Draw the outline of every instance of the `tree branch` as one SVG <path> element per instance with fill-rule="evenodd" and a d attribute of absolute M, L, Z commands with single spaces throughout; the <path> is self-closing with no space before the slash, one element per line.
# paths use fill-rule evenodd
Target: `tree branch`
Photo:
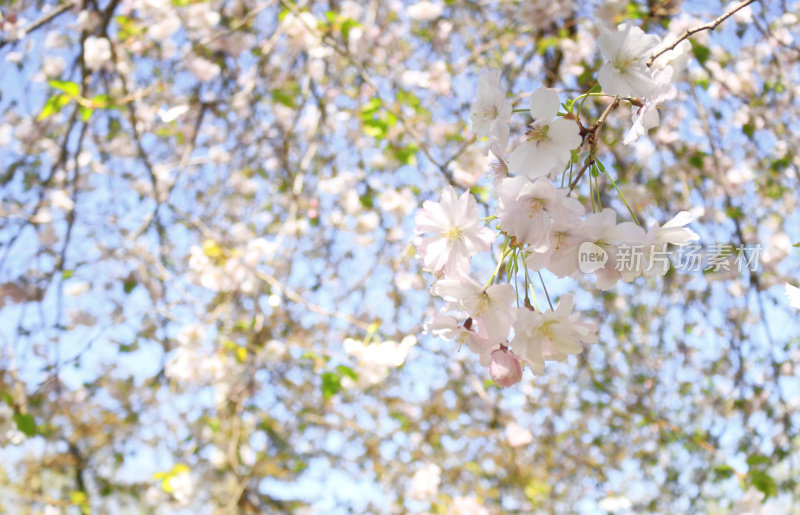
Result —
<path fill-rule="evenodd" d="M 26 26 L 23 30 L 24 34 L 27 34 L 39 28 L 59 15 L 77 5 L 77 0 L 73 0 L 59 6 Z M 2 47 L 11 41 L 0 38 L 0 49 Z"/>
<path fill-rule="evenodd" d="M 651 56 L 646 63 L 648 67 L 652 66 L 655 60 L 662 55 L 676 48 L 682 41 L 686 40 L 695 34 L 707 30 L 713 30 L 725 20 L 740 10 L 758 0 L 747 0 L 731 10 L 708 23 L 689 29 L 681 36 L 670 45 L 661 49 Z"/>
<path fill-rule="evenodd" d="M 606 119 L 611 111 L 619 106 L 620 98 L 616 95 L 595 123 L 585 130 L 585 135 L 587 135 L 590 146 L 590 152 L 585 161 L 583 166 L 575 178 L 570 185 L 568 194 L 572 192 L 586 171 L 596 160 L 598 139 L 600 130 L 604 124 Z"/>

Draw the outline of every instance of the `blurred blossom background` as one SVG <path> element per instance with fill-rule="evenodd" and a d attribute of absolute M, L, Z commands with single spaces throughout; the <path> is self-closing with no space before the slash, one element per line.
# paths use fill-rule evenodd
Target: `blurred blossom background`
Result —
<path fill-rule="evenodd" d="M 702 244 L 762 245 L 758 271 L 675 272 L 600 291 L 591 279 L 576 281 L 543 274 L 553 301 L 572 292 L 584 318 L 598 323 L 600 342 L 535 376 L 525 369 L 521 383 L 501 390 L 473 354 L 421 330 L 442 305 L 428 291 L 433 279 L 414 256 L 414 214 L 425 200 L 438 200 L 445 185 L 475 194 L 482 218 L 496 207 L 485 141 L 476 140 L 468 125 L 480 72 L 497 68 L 515 108 L 527 109 L 529 93 L 542 85 L 558 90 L 562 101 L 592 90 L 603 61 L 596 42 L 601 29 L 628 21 L 668 42 L 732 9 L 732 2 L 475 0 L 468 1 L 72 0 L 66 2 L 1 0 L 0 10 L 0 511 L 11 513 L 644 513 L 798 513 L 800 454 L 800 330 L 783 285 L 800 283 L 798 195 L 800 155 L 800 2 L 753 2 L 712 31 L 699 32 L 672 57 L 677 95 L 660 105 L 660 124 L 629 146 L 621 142 L 632 121 L 627 103 L 609 114 L 597 152 L 643 225 L 662 224 L 682 209 L 693 213 Z M 596 177 L 601 204 L 629 213 L 610 180 Z M 581 113 L 587 126 L 607 108 L 608 99 L 588 96 Z M 488 277 L 496 264 L 487 256 L 474 262 L 477 277 Z M 587 211 L 594 201 L 585 181 L 575 192 Z M 525 112 L 512 118 L 512 137 L 524 133 Z"/>

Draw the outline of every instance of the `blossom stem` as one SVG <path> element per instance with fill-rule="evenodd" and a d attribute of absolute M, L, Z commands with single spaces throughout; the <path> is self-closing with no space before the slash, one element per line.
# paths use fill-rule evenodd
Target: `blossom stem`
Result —
<path fill-rule="evenodd" d="M 533 297 L 533 301 L 534 305 L 536 304 L 535 293 L 534 289 L 529 277 L 528 269 L 527 264 L 524 268 L 525 274 L 525 289 L 524 306 L 531 309 L 531 303 L 529 295 L 529 290 Z M 527 252 L 523 257 L 523 263 L 527 256 Z"/>
<path fill-rule="evenodd" d="M 603 168 L 603 172 L 608 178 L 617 192 L 630 213 L 634 221 L 637 225 L 641 226 L 640 223 L 626 199 L 624 195 L 618 187 L 616 183 L 605 168 Z"/>
<path fill-rule="evenodd" d="M 513 249 L 509 247 L 510 239 L 509 237 L 506 237 L 502 252 L 501 257 L 493 273 L 485 285 L 484 290 L 490 286 L 494 280 L 508 255 Z"/>
<path fill-rule="evenodd" d="M 619 96 L 615 96 L 595 123 L 586 130 L 586 135 L 590 140 L 590 152 L 585 161 L 583 166 L 573 181 L 570 185 L 569 193 L 571 193 L 585 172 L 596 160 L 597 148 L 599 138 L 599 134 L 609 113 L 619 105 Z"/>
<path fill-rule="evenodd" d="M 600 176 L 592 174 L 592 177 L 594 177 L 594 191 L 597 196 L 597 210 L 602 212 L 603 208 L 603 202 L 600 198 Z"/>
<path fill-rule="evenodd" d="M 549 294 L 542 276 L 541 271 L 538 272 L 538 273 L 544 292 L 551 310 L 554 310 Z"/>

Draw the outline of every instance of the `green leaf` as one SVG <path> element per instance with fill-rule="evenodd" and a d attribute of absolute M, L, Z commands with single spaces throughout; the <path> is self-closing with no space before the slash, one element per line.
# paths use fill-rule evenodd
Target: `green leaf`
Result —
<path fill-rule="evenodd" d="M 77 490 L 70 492 L 70 502 L 74 505 L 81 507 L 81 513 L 88 514 L 89 512 L 89 504 L 88 497 L 86 493 L 82 491 Z"/>
<path fill-rule="evenodd" d="M 62 276 L 62 280 L 65 280 L 70 278 L 73 276 L 74 272 L 73 270 L 63 270 L 61 276 Z"/>
<path fill-rule="evenodd" d="M 91 117 L 94 111 L 94 109 L 81 106 L 79 110 L 80 110 L 81 117 L 84 122 L 87 122 Z"/>
<path fill-rule="evenodd" d="M 322 390 L 324 399 L 327 400 L 337 393 L 341 390 L 341 378 L 338 374 L 331 372 L 324 372 L 322 375 Z"/>
<path fill-rule="evenodd" d="M 558 38 L 554 36 L 549 36 L 541 38 L 537 41 L 537 51 L 540 55 L 544 55 L 549 48 L 557 47 L 560 42 Z"/>
<path fill-rule="evenodd" d="M 370 209 L 374 207 L 373 197 L 370 191 L 368 191 L 364 194 L 359 196 L 359 200 L 362 205 L 366 208 Z"/>
<path fill-rule="evenodd" d="M 598 159 L 595 162 L 595 163 L 597 167 L 600 172 L 605 173 L 606 170 L 605 167 L 602 162 Z"/>
<path fill-rule="evenodd" d="M 77 97 L 80 93 L 80 87 L 77 83 L 73 82 L 56 80 L 48 80 L 48 84 L 53 88 L 58 90 L 72 97 Z"/>
<path fill-rule="evenodd" d="M 130 294 L 137 285 L 137 282 L 133 280 L 126 280 L 123 284 L 123 289 L 126 294 Z"/>
<path fill-rule="evenodd" d="M 349 38 L 349 34 L 352 29 L 361 26 L 357 21 L 348 18 L 343 21 L 341 25 L 341 32 L 344 39 L 346 40 Z"/>
<path fill-rule="evenodd" d="M 419 149 L 416 145 L 412 143 L 404 147 L 394 149 L 393 153 L 395 158 L 403 164 L 408 165 L 414 166 L 416 163 L 416 155 Z"/>
<path fill-rule="evenodd" d="M 753 468 L 752 467 L 763 464 L 768 464 L 772 461 L 770 459 L 762 455 L 758 454 L 753 454 L 748 457 L 746 461 L 749 467 Z"/>
<path fill-rule="evenodd" d="M 339 365 L 336 369 L 342 376 L 346 376 L 350 378 L 355 381 L 358 377 L 355 371 L 351 368 L 345 365 Z"/>
<path fill-rule="evenodd" d="M 99 94 L 90 99 L 95 108 L 104 109 L 110 108 L 114 108 L 113 100 L 111 96 L 107 94 Z"/>
<path fill-rule="evenodd" d="M 703 169 L 704 161 L 706 154 L 702 152 L 695 152 L 689 159 L 689 163 L 694 167 L 698 169 Z"/>
<path fill-rule="evenodd" d="M 70 102 L 71 98 L 69 95 L 64 94 L 56 95 L 48 99 L 36 121 L 40 121 L 48 117 L 53 114 L 60 112 L 62 108 Z"/>
<path fill-rule="evenodd" d="M 754 487 L 765 494 L 765 499 L 777 495 L 777 485 L 774 479 L 770 475 L 763 471 L 759 470 L 751 470 L 747 475 L 750 477 L 751 483 Z"/>
<path fill-rule="evenodd" d="M 721 479 L 726 479 L 732 477 L 735 471 L 733 468 L 727 465 L 720 465 L 715 468 L 714 471 L 717 477 Z"/>
<path fill-rule="evenodd" d="M 747 138 L 753 139 L 755 128 L 754 124 L 750 123 L 749 123 L 742 125 L 742 129 L 744 133 L 749 137 Z"/>
<path fill-rule="evenodd" d="M 25 434 L 27 437 L 33 436 L 36 432 L 36 427 L 35 422 L 32 416 L 28 414 L 17 413 L 13 415 L 13 419 L 17 426 L 18 430 Z"/>
<path fill-rule="evenodd" d="M 649 11 L 644 9 L 637 3 L 633 2 L 629 2 L 626 6 L 627 18 L 640 19 L 644 19 L 650 15 Z"/>
<path fill-rule="evenodd" d="M 695 81 L 694 84 L 699 86 L 706 90 L 709 88 L 710 84 L 710 80 L 707 78 L 703 78 Z"/>
<path fill-rule="evenodd" d="M 297 107 L 297 104 L 295 103 L 294 96 L 290 93 L 277 89 L 272 91 L 272 100 L 278 103 L 286 106 L 293 109 Z"/>
<path fill-rule="evenodd" d="M 548 495 L 552 489 L 552 486 L 548 483 L 544 481 L 536 479 L 532 479 L 525 487 L 523 491 L 524 494 L 528 500 L 535 507 L 540 506 L 542 502 Z"/>
<path fill-rule="evenodd" d="M 739 206 L 728 206 L 725 210 L 726 215 L 733 220 L 740 220 L 744 218 L 744 213 Z"/>
<path fill-rule="evenodd" d="M 300 359 L 309 359 L 315 361 L 320 360 L 323 358 L 322 357 L 312 350 L 306 350 L 300 357 Z"/>
<path fill-rule="evenodd" d="M 363 121 L 363 132 L 368 136 L 381 140 L 385 138 L 388 132 L 389 126 L 386 121 L 379 119 L 368 119 Z"/>
<path fill-rule="evenodd" d="M 697 59 L 701 65 L 704 65 L 709 58 L 711 53 L 708 47 L 705 46 L 690 38 L 690 43 L 694 54 Z"/>
<path fill-rule="evenodd" d="M 381 100 L 378 98 L 372 98 L 360 108 L 362 121 L 371 118 L 373 115 L 377 113 L 381 106 Z"/>
<path fill-rule="evenodd" d="M 408 106 L 415 110 L 418 113 L 423 112 L 426 110 L 422 107 L 422 103 L 419 97 L 418 97 L 411 92 L 407 92 L 402 90 L 399 90 L 396 95 L 396 100 L 400 103 L 404 105 Z"/>

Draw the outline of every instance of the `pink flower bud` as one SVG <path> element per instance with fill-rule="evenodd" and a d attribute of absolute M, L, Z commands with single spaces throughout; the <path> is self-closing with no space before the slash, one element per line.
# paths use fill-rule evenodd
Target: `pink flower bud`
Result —
<path fill-rule="evenodd" d="M 517 357 L 507 348 L 502 348 L 492 352 L 490 367 L 490 374 L 495 383 L 504 388 L 508 387 L 519 382 L 522 376 L 522 369 L 521 364 Z"/>

